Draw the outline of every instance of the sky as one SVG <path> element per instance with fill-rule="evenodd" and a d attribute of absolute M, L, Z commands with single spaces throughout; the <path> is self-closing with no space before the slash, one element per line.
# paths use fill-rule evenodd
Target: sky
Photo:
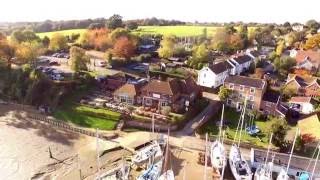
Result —
<path fill-rule="evenodd" d="M 88 19 L 87 18 L 109 17 L 114 14 L 119 14 L 125 19 L 139 19 L 153 17 L 168 19 L 173 19 L 191 22 L 197 21 L 202 22 L 225 22 L 236 21 L 251 22 L 282 23 L 286 21 L 293 22 L 299 22 L 303 23 L 310 19 L 314 19 L 320 22 L 319 4 L 318 0 L 227 0 L 3 0 L 0 4 L 1 8 L 0 13 L 0 22 L 32 21 L 55 20 Z"/>

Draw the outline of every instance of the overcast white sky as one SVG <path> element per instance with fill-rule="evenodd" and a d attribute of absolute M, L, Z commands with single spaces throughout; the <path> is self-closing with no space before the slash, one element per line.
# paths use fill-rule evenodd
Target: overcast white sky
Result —
<path fill-rule="evenodd" d="M 201 22 L 228 22 L 233 21 L 256 22 L 271 22 L 282 23 L 286 21 L 295 22 L 304 22 L 310 19 L 315 19 L 320 22 L 320 13 L 319 8 L 320 2 L 317 0 L 0 0 L 0 22 L 7 21 L 40 21 L 49 19 L 54 20 L 84 19 L 89 18 L 108 17 L 116 13 L 121 15 L 126 19 L 133 19 L 151 17 L 155 17 L 167 19 L 174 19 L 193 22 L 197 20 Z"/>

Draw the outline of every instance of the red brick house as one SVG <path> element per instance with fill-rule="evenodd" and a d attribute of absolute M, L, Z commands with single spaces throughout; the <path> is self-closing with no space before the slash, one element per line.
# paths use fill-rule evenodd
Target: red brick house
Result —
<path fill-rule="evenodd" d="M 275 91 L 269 90 L 267 90 L 264 94 L 262 98 L 262 101 L 259 109 L 263 114 L 267 115 L 271 115 L 279 117 L 285 118 L 288 111 L 288 108 L 284 105 L 282 104 L 280 100 L 281 100 L 280 93 Z"/>
<path fill-rule="evenodd" d="M 190 77 L 185 80 L 173 79 L 167 80 L 169 81 L 152 80 L 146 85 L 141 89 L 142 105 L 151 107 L 159 109 L 164 106 L 170 106 L 174 112 L 182 111 L 185 107 L 185 106 L 193 103 L 201 93 L 199 88 L 193 78 Z"/>
<path fill-rule="evenodd" d="M 130 105 L 141 104 L 141 93 L 140 88 L 141 90 L 141 84 L 131 84 L 127 83 L 125 84 L 116 90 L 114 91 L 113 96 L 115 101 L 123 103 L 126 103 Z"/>
<path fill-rule="evenodd" d="M 309 76 L 303 76 L 295 74 L 288 74 L 288 76 L 286 84 L 287 87 L 292 88 L 295 90 L 296 90 L 297 94 L 301 96 L 308 96 L 313 97 L 320 96 L 320 82 L 318 78 L 317 77 Z"/>
<path fill-rule="evenodd" d="M 247 108 L 250 109 L 259 111 L 261 105 L 263 94 L 264 94 L 266 90 L 267 84 L 265 80 L 253 78 L 242 76 L 228 76 L 224 82 L 224 86 L 232 91 L 232 92 L 228 99 L 227 100 L 227 104 L 228 106 L 236 108 L 237 110 L 241 110 L 244 104 L 245 97 L 247 96 Z"/>

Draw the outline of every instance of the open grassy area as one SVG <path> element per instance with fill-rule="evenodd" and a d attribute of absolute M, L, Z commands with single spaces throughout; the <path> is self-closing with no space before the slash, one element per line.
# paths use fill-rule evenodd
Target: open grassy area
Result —
<path fill-rule="evenodd" d="M 243 129 L 241 142 L 245 142 L 266 148 L 268 145 L 270 131 L 272 123 L 272 121 L 258 120 L 254 120 L 255 124 L 258 126 L 261 131 L 257 136 L 251 136 L 244 130 Z M 226 138 L 230 140 L 233 140 L 234 136 L 235 136 L 238 123 L 240 114 L 233 109 L 229 108 L 225 108 L 224 119 L 225 123 L 227 124 L 227 128 L 225 129 L 226 133 Z M 216 126 L 216 121 L 220 121 L 220 116 L 216 116 L 211 120 L 209 120 L 206 124 L 202 126 L 199 132 L 201 133 L 205 133 L 207 132 L 210 136 L 214 136 L 218 135 L 219 129 L 217 125 Z M 246 118 L 247 122 L 249 123 L 249 118 Z"/>
<path fill-rule="evenodd" d="M 75 34 L 81 34 L 85 32 L 87 30 L 85 29 L 73 29 L 69 30 L 65 30 L 57 31 L 49 32 L 37 33 L 37 35 L 41 38 L 45 37 L 46 36 L 50 38 L 51 38 L 52 35 L 56 33 L 59 33 L 65 36 Z"/>
<path fill-rule="evenodd" d="M 189 25 L 191 26 L 185 25 L 181 25 L 179 26 L 139 26 L 138 29 L 133 31 L 133 33 L 138 35 L 149 34 L 175 35 L 179 37 L 192 36 L 197 36 L 202 35 L 204 29 L 206 28 L 207 30 L 207 35 L 209 36 L 213 36 L 217 30 L 218 29 L 223 27 L 205 26 L 199 26 Z M 80 34 L 84 33 L 87 29 L 73 29 L 69 30 L 65 30 L 49 32 L 37 33 L 37 35 L 41 38 L 45 37 L 43 36 L 48 36 L 50 39 L 53 34 L 58 33 L 65 35 Z M 249 27 L 248 30 L 250 32 L 256 28 L 254 27 Z"/>
<path fill-rule="evenodd" d="M 97 109 L 82 105 L 72 104 L 73 105 L 64 106 L 63 108 L 59 108 L 58 110 L 54 112 L 54 117 L 58 119 L 73 123 L 80 126 L 90 128 L 98 128 L 102 130 L 111 130 L 115 128 L 118 121 L 119 121 L 120 113 L 114 112 L 106 109 L 98 108 Z"/>
<path fill-rule="evenodd" d="M 207 31 L 207 35 L 209 36 L 213 36 L 217 30 L 218 29 L 223 27 L 203 26 L 192 26 L 182 25 L 180 26 L 139 26 L 139 28 L 132 33 L 139 34 L 155 34 L 170 35 L 174 35 L 179 37 L 192 36 L 198 36 L 203 34 L 203 31 L 206 27 Z M 248 31 L 250 32 L 254 30 L 256 28 L 254 27 L 248 27 Z"/>

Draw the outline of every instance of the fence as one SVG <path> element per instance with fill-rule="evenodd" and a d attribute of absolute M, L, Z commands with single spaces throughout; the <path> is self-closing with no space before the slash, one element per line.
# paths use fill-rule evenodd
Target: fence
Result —
<path fill-rule="evenodd" d="M 49 119 L 44 117 L 40 117 L 31 115 L 27 115 L 27 117 L 31 119 L 40 121 L 48 123 L 62 129 L 70 131 L 76 133 L 84 134 L 85 135 L 94 137 L 96 136 L 96 132 L 72 126 L 64 122 L 53 119 Z M 108 139 L 112 139 L 116 137 L 116 134 L 108 135 L 107 135 L 103 133 L 98 133 L 100 138 L 108 140 Z"/>

